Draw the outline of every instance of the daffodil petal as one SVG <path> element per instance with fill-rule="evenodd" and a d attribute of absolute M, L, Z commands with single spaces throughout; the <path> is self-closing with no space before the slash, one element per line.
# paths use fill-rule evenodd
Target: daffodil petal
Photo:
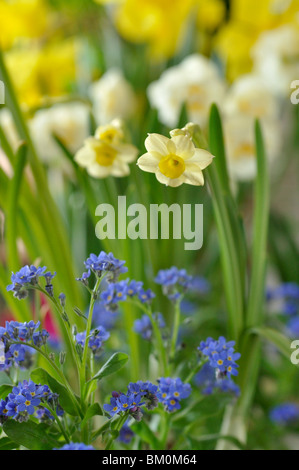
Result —
<path fill-rule="evenodd" d="M 128 164 L 119 160 L 116 160 L 113 164 L 111 170 L 111 175 L 117 177 L 122 177 L 130 174 L 130 170 Z"/>
<path fill-rule="evenodd" d="M 158 134 L 149 134 L 145 141 L 145 146 L 148 152 L 154 152 L 159 154 L 163 156 L 168 155 L 170 152 L 168 148 L 169 143 L 170 141 L 171 140 L 166 137 Z"/>
<path fill-rule="evenodd" d="M 207 151 L 203 149 L 195 149 L 194 155 L 192 157 L 188 162 L 197 164 L 201 169 L 205 169 L 212 161 L 214 157 L 212 154 Z"/>
<path fill-rule="evenodd" d="M 110 175 L 111 173 L 111 166 L 107 166 L 107 167 L 99 165 L 97 163 L 91 164 L 93 165 L 88 166 L 87 171 L 90 175 L 91 176 L 97 178 L 104 178 Z"/>
<path fill-rule="evenodd" d="M 184 135 L 177 135 L 171 139 L 172 141 L 175 145 L 176 149 L 175 154 L 179 156 L 184 159 L 187 159 L 192 158 L 193 154 L 194 156 L 195 149 L 194 145 L 190 138 Z"/>
<path fill-rule="evenodd" d="M 152 173 L 154 173 L 157 171 L 159 162 L 160 159 L 155 154 L 149 153 L 147 153 L 143 155 L 138 159 L 137 164 L 141 170 Z"/>
<path fill-rule="evenodd" d="M 156 173 L 156 177 L 159 182 L 166 185 L 166 186 L 175 187 L 179 186 L 184 182 L 184 178 L 181 177 L 179 178 L 174 179 L 167 177 L 160 172 L 160 170 L 159 169 Z"/>
<path fill-rule="evenodd" d="M 84 146 L 77 152 L 74 158 L 74 159 L 79 165 L 83 167 L 87 167 L 94 163 L 95 159 L 95 152 L 88 146 Z"/>
<path fill-rule="evenodd" d="M 184 172 L 184 182 L 187 184 L 198 186 L 203 186 L 204 184 L 204 179 L 202 171 L 198 168 L 196 169 L 191 170 L 193 171 L 188 171 L 188 170 Z"/>

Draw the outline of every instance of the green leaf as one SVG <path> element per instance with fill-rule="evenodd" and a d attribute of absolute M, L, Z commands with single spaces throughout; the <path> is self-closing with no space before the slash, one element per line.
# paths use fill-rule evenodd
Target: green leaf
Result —
<path fill-rule="evenodd" d="M 178 123 L 178 128 L 181 128 L 185 126 L 189 121 L 187 108 L 186 103 L 183 103 L 182 107 L 181 108 Z"/>
<path fill-rule="evenodd" d="M 9 438 L 16 443 L 25 447 L 30 450 L 50 450 L 57 446 L 60 447 L 62 443 L 60 443 L 48 435 L 47 436 L 48 426 L 44 424 L 37 424 L 31 421 L 25 423 L 19 423 L 13 420 L 8 420 L 3 427 L 4 431 Z"/>
<path fill-rule="evenodd" d="M 127 354 L 123 353 L 115 353 L 109 359 L 102 367 L 100 370 L 91 380 L 100 380 L 105 377 L 111 375 L 121 369 L 127 362 L 129 358 Z"/>
<path fill-rule="evenodd" d="M 88 408 L 83 420 L 82 419 L 81 428 L 83 428 L 92 417 L 97 416 L 103 416 L 103 411 L 101 407 L 98 403 L 95 403 Z"/>
<path fill-rule="evenodd" d="M 12 386 L 13 385 L 5 385 L 5 384 L 0 386 L 0 399 L 3 399 L 7 397 L 10 392 L 11 394 Z"/>
<path fill-rule="evenodd" d="M 274 344 L 283 355 L 289 359 L 290 359 L 291 351 L 290 345 L 291 345 L 292 340 L 288 338 L 284 335 L 278 331 L 271 328 L 265 327 L 257 327 L 251 329 L 250 332 L 254 333 L 264 338 Z"/>
<path fill-rule="evenodd" d="M 209 128 L 209 145 L 211 153 L 215 156 L 215 163 L 221 184 L 224 191 L 230 194 L 230 186 L 228 173 L 226 161 L 224 141 L 223 135 L 222 124 L 219 112 L 217 106 L 213 104 L 210 111 Z"/>
<path fill-rule="evenodd" d="M 20 446 L 19 445 L 9 439 L 10 438 L 5 437 L 1 439 L 0 440 L 0 450 L 13 450 Z"/>
<path fill-rule="evenodd" d="M 3 385 L 12 385 L 12 381 L 11 380 L 7 375 L 5 372 L 0 372 L 0 386 Z"/>
<path fill-rule="evenodd" d="M 144 420 L 143 420 L 139 422 L 135 422 L 131 427 L 132 431 L 138 435 L 143 442 L 145 442 L 150 445 L 151 449 L 159 450 L 163 450 L 161 448 L 161 444 L 147 424 Z"/>
<path fill-rule="evenodd" d="M 18 233 L 17 228 L 18 206 L 18 201 L 21 187 L 22 179 L 27 159 L 27 147 L 25 143 L 22 143 L 17 152 L 14 164 L 14 175 L 9 186 L 8 197 L 8 209 L 6 213 L 6 240 L 8 252 L 9 268 L 13 271 L 19 267 L 19 259 L 16 240 Z"/>
<path fill-rule="evenodd" d="M 70 398 L 70 394 L 66 388 L 59 382 L 51 376 L 48 372 L 41 368 L 38 368 L 31 372 L 30 376 L 32 380 L 36 383 L 40 383 L 43 385 L 48 385 L 52 392 L 59 394 L 59 402 L 62 407 L 66 412 L 72 416 L 78 416 L 78 411 L 73 402 Z M 74 394 L 75 399 L 78 400 L 78 397 Z"/>
<path fill-rule="evenodd" d="M 246 321 L 248 327 L 253 327 L 262 323 L 263 318 L 262 314 L 263 310 L 265 283 L 265 276 L 267 253 L 267 242 L 269 218 L 270 196 L 270 187 L 266 156 L 261 128 L 257 120 L 255 127 L 257 162 L 257 174 L 255 186 L 255 203 L 254 212 L 253 235 L 252 264 L 251 282 L 250 285 L 247 316 Z"/>
<path fill-rule="evenodd" d="M 230 442 L 239 449 L 242 450 L 248 450 L 246 446 L 236 438 L 233 436 L 217 434 L 212 434 L 214 435 L 203 435 L 199 437 L 191 436 L 194 441 L 198 442 L 211 441 L 216 440 L 214 441 L 221 440 L 225 440 Z"/>
<path fill-rule="evenodd" d="M 92 434 L 91 441 L 92 442 L 98 438 L 102 433 L 107 432 L 110 430 L 112 421 L 111 419 L 106 418 L 106 422 L 96 431 Z"/>

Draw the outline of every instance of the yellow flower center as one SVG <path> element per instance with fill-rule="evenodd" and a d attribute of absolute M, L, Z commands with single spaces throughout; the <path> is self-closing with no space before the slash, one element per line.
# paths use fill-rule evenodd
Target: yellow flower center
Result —
<path fill-rule="evenodd" d="M 222 360 L 218 360 L 217 363 L 218 365 L 222 365 L 223 363 L 223 361 Z"/>
<path fill-rule="evenodd" d="M 123 408 L 127 408 L 128 406 L 129 405 L 125 403 L 124 405 L 123 403 Z"/>
<path fill-rule="evenodd" d="M 245 142 L 236 147 L 234 154 L 234 158 L 237 159 L 241 158 L 245 156 L 251 156 L 255 154 L 255 146 L 248 142 Z"/>
<path fill-rule="evenodd" d="M 26 402 L 25 400 L 25 405 L 28 406 L 32 403 L 31 402 L 27 400 Z"/>
<path fill-rule="evenodd" d="M 120 140 L 123 136 L 122 132 L 118 129 L 113 127 L 108 126 L 104 126 L 99 128 L 98 128 L 95 135 L 98 139 L 106 142 L 107 143 L 111 143 Z"/>
<path fill-rule="evenodd" d="M 179 397 L 180 393 L 179 395 L 179 392 L 175 392 L 174 395 L 175 397 Z"/>
<path fill-rule="evenodd" d="M 185 169 L 185 164 L 184 160 L 180 157 L 176 155 L 172 154 L 169 154 L 161 159 L 159 163 L 159 168 L 162 174 L 169 178 L 174 179 L 178 178 L 184 173 Z"/>
<path fill-rule="evenodd" d="M 113 410 L 113 411 L 117 411 L 118 407 L 114 407 Z"/>
<path fill-rule="evenodd" d="M 176 401 L 175 403 L 175 400 L 171 400 L 170 403 L 171 405 L 175 405 Z"/>
<path fill-rule="evenodd" d="M 99 144 L 94 147 L 94 150 L 96 154 L 96 161 L 99 165 L 104 166 L 111 166 L 117 155 L 117 151 L 114 148 L 107 144 L 103 142 L 99 142 Z"/>

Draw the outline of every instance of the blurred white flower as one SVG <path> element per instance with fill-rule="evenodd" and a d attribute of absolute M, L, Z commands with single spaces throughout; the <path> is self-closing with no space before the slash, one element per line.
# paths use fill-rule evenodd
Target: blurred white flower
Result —
<path fill-rule="evenodd" d="M 204 184 L 204 179 L 202 171 L 212 162 L 213 156 L 206 150 L 196 148 L 188 135 L 180 135 L 176 132 L 171 139 L 159 134 L 150 134 L 145 141 L 145 146 L 148 152 L 138 159 L 137 164 L 141 170 L 152 173 L 155 173 L 156 177 L 159 182 L 168 186 L 175 187 L 179 186 L 184 183 L 198 186 Z"/>
<path fill-rule="evenodd" d="M 269 85 L 261 77 L 251 74 L 244 75 L 235 81 L 227 93 L 222 108 L 225 115 L 229 117 L 239 114 L 253 118 L 266 119 L 274 119 L 278 117 L 279 111 L 279 105 L 277 97 L 272 91 Z"/>
<path fill-rule="evenodd" d="M 280 95 L 285 96 L 290 95 L 290 86 L 291 82 L 299 77 L 299 25 L 290 25 L 282 26 L 273 30 L 267 31 L 261 34 L 254 47 L 252 52 L 252 56 L 254 61 L 254 68 L 255 72 L 262 76 L 272 90 Z"/>
<path fill-rule="evenodd" d="M 228 165 L 229 171 L 233 179 L 241 181 L 249 181 L 255 178 L 257 169 L 254 126 L 254 122 L 250 116 L 235 115 L 224 119 L 224 131 Z M 262 128 L 266 152 L 267 157 L 270 165 L 270 170 L 273 162 L 278 157 L 281 146 L 280 132 L 279 127 L 276 121 L 267 120 L 262 122 Z"/>
<path fill-rule="evenodd" d="M 9 109 L 5 108 L 4 109 L 0 111 L 0 125 L 5 134 L 7 140 L 11 147 L 13 151 L 17 151 L 16 150 L 19 145 L 21 140 L 18 135 L 14 121 L 11 113 Z"/>
<path fill-rule="evenodd" d="M 50 108 L 37 111 L 29 123 L 30 130 L 33 141 L 38 154 L 43 161 L 53 164 L 61 162 L 62 152 L 58 145 L 54 140 L 53 135 L 57 136 L 71 153 L 75 153 L 82 145 L 85 139 L 89 134 L 89 107 L 82 103 L 65 103 L 55 105 Z"/>
<path fill-rule="evenodd" d="M 221 103 L 226 88 L 223 80 L 221 79 L 216 66 L 212 61 L 198 54 L 194 54 L 186 58 L 178 65 L 170 68 L 161 75 L 160 79 L 150 84 L 148 88 L 148 94 L 149 100 L 152 106 L 158 109 L 159 118 L 161 122 L 170 127 L 175 127 L 178 123 L 180 112 L 183 104 L 186 103 L 189 119 L 201 126 L 205 126 L 207 122 L 209 114 L 209 108 L 212 103 Z"/>
<path fill-rule="evenodd" d="M 110 69 L 99 80 L 90 86 L 90 96 L 93 103 L 93 109 L 96 121 L 100 125 L 107 124 L 116 118 L 125 119 L 131 116 L 136 106 L 136 97 L 132 87 L 124 77 L 121 71 L 117 69 Z"/>
<path fill-rule="evenodd" d="M 128 175 L 130 171 L 128 164 L 136 160 L 138 153 L 138 149 L 134 146 L 125 142 L 125 138 L 121 120 L 113 120 L 109 125 L 101 126 L 97 129 L 94 137 L 90 137 L 85 140 L 84 145 L 75 155 L 75 161 L 81 166 L 85 168 L 90 175 L 96 178 L 103 178 L 111 175 L 117 177 L 122 177 Z"/>

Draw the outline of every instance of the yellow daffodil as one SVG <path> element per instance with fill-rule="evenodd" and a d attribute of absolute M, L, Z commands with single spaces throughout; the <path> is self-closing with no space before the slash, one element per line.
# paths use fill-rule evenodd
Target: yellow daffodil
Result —
<path fill-rule="evenodd" d="M 126 143 L 121 121 L 115 120 L 108 125 L 101 126 L 97 129 L 94 137 L 90 137 L 85 140 L 84 145 L 75 155 L 75 161 L 81 166 L 85 168 L 90 175 L 96 178 L 103 178 L 111 175 L 117 177 L 127 176 L 130 172 L 128 164 L 136 160 L 138 153 L 138 149 L 133 145 Z"/>
<path fill-rule="evenodd" d="M 212 31 L 216 29 L 221 23 L 224 20 L 226 11 L 225 3 L 221 0 L 203 0 L 199 2 L 198 8 L 197 25 L 204 30 Z"/>
<path fill-rule="evenodd" d="M 232 81 L 242 74 L 249 73 L 252 69 L 253 64 L 252 59 L 252 50 L 256 42 L 263 33 L 287 24 L 296 24 L 299 7 L 299 0 L 259 0 L 231 0 L 230 20 L 219 31 L 215 39 L 214 45 L 215 49 L 225 64 L 227 72 L 227 77 Z M 267 52 L 263 57 L 267 58 Z"/>
<path fill-rule="evenodd" d="M 149 45 L 151 54 L 158 58 L 167 57 L 173 55 L 182 41 L 184 35 L 186 24 L 192 13 L 194 7 L 198 2 L 198 0 L 126 0 L 122 1 L 114 0 L 95 0 L 99 3 L 111 3 L 115 5 L 112 11 L 115 24 L 121 35 L 128 40 L 138 43 L 146 43 Z"/>
<path fill-rule="evenodd" d="M 168 186 L 175 187 L 179 186 L 184 183 L 199 186 L 204 184 L 204 179 L 202 171 L 212 162 L 213 156 L 206 150 L 195 148 L 195 147 L 189 135 L 181 135 L 177 132 L 170 139 L 162 135 L 156 134 L 149 134 L 145 142 L 145 146 L 148 152 L 141 156 L 138 160 L 137 164 L 141 170 L 155 174 L 158 181 Z"/>
<path fill-rule="evenodd" d="M 20 103 L 29 107 L 38 107 L 43 103 L 43 99 L 55 97 L 60 97 L 66 93 L 70 84 L 75 80 L 76 72 L 76 57 L 78 53 L 80 45 L 76 40 L 69 39 L 59 42 L 49 43 L 41 47 L 34 47 L 18 49 L 13 49 L 5 54 L 5 59 L 7 67 L 14 84 Z"/>
<path fill-rule="evenodd" d="M 49 26 L 50 10 L 47 4 L 44 0 L 0 0 L 0 17 L 1 21 L 0 30 L 0 48 L 5 49 L 9 48 L 12 46 L 18 41 L 22 39 L 29 39 L 38 38 L 44 34 Z"/>

